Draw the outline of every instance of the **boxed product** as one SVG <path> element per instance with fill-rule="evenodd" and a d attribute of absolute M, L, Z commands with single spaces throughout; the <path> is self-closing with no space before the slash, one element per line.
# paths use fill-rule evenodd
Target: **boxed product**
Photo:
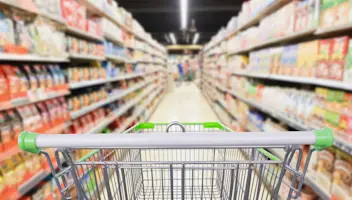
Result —
<path fill-rule="evenodd" d="M 338 81 L 342 81 L 344 76 L 345 63 L 345 59 L 348 52 L 349 44 L 349 39 L 348 35 L 343 37 L 337 37 L 332 39 L 333 41 L 331 59 L 331 63 L 329 69 L 329 79 L 338 80 Z"/>
<path fill-rule="evenodd" d="M 3 48 L 8 45 L 12 45 L 15 44 L 15 39 L 14 26 L 13 22 L 8 16 L 8 11 L 3 8 L 2 8 L 0 12 L 0 45 L 1 51 L 5 51 L 4 50 Z"/>
<path fill-rule="evenodd" d="M 338 200 L 350 200 L 351 198 L 352 176 L 352 159 L 350 155 L 340 150 L 336 150 L 336 158 L 334 164 L 334 168 L 332 182 L 332 187 L 331 191 L 332 195 L 332 198 Z"/>
<path fill-rule="evenodd" d="M 316 171 L 316 181 L 319 186 L 323 188 L 324 191 L 330 191 L 332 184 L 333 171 L 334 167 L 335 155 L 336 149 L 332 147 L 329 148 L 324 150 L 317 153 L 317 162 L 315 167 Z"/>
<path fill-rule="evenodd" d="M 329 78 L 329 70 L 331 63 L 330 63 L 333 45 L 333 40 L 331 39 L 326 39 L 322 40 L 319 40 L 318 45 L 318 53 L 316 71 L 316 77 L 325 79 Z"/>
<path fill-rule="evenodd" d="M 13 99 L 19 98 L 26 97 L 28 88 L 28 83 L 22 72 L 20 71 L 18 67 L 15 66 L 5 65 L 1 67 L 1 68 L 5 75 L 7 79 L 7 85 L 9 86 L 9 90 L 10 98 Z"/>
<path fill-rule="evenodd" d="M 351 21 L 351 4 L 349 0 L 322 0 L 321 5 L 320 26 L 321 27 L 325 28 L 326 27 L 330 27 L 337 26 L 350 23 Z"/>
<path fill-rule="evenodd" d="M 349 44 L 348 50 L 345 60 L 344 80 L 344 82 L 348 83 L 352 83 L 352 42 L 350 39 Z"/>
<path fill-rule="evenodd" d="M 318 51 L 318 41 L 316 40 L 314 41 L 313 41 L 301 43 L 299 45 L 297 65 L 298 69 L 298 76 L 309 77 L 315 77 L 315 71 L 317 59 Z"/>

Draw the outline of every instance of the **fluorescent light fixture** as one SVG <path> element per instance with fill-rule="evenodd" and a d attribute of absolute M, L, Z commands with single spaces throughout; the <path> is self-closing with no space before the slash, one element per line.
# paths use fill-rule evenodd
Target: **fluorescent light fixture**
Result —
<path fill-rule="evenodd" d="M 188 0 L 180 0 L 180 4 L 181 16 L 181 29 L 186 29 L 187 27 L 187 23 L 188 7 Z"/>
<path fill-rule="evenodd" d="M 166 43 L 171 43 L 170 38 L 169 40 L 168 34 L 164 34 L 165 40 L 168 42 Z"/>
<path fill-rule="evenodd" d="M 194 36 L 193 40 L 193 44 L 196 44 L 198 42 L 199 38 L 199 33 L 196 33 Z"/>
<path fill-rule="evenodd" d="M 174 33 L 170 33 L 169 36 L 173 44 L 176 45 L 177 43 Z"/>

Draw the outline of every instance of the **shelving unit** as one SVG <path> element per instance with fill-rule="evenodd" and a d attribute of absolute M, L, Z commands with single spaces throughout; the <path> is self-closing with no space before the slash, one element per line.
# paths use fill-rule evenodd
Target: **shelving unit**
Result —
<path fill-rule="evenodd" d="M 130 110 L 134 110 L 134 114 L 118 128 L 120 133 L 130 126 L 134 122 L 144 116 L 144 111 L 148 109 L 153 100 L 158 97 L 165 94 L 165 86 L 166 82 L 161 75 L 166 73 L 166 48 L 159 44 L 143 31 L 137 31 L 121 22 L 116 18 L 116 13 L 110 14 L 103 8 L 97 7 L 92 1 L 84 0 L 77 0 L 78 3 L 86 7 L 87 16 L 102 17 L 114 23 L 119 28 L 128 32 L 131 36 L 147 44 L 145 49 L 140 49 L 151 57 L 158 58 L 158 61 L 136 60 L 127 56 L 123 57 L 106 53 L 100 56 L 95 55 L 101 55 L 94 52 L 94 55 L 65 52 L 63 56 L 57 57 L 43 55 L 29 54 L 18 54 L 0 53 L 0 60 L 4 63 L 8 62 L 11 64 L 21 63 L 30 65 L 43 64 L 59 66 L 61 71 L 62 68 L 78 65 L 89 66 L 94 63 L 94 66 L 101 65 L 106 62 L 111 62 L 122 68 L 127 64 L 132 64 L 134 73 L 131 69 L 118 71 L 118 75 L 104 79 L 88 80 L 77 82 L 66 82 L 65 89 L 58 91 L 50 92 L 32 91 L 28 92 L 28 97 L 14 99 L 8 102 L 0 103 L 0 111 L 4 111 L 41 102 L 56 101 L 58 97 L 65 97 L 65 103 L 73 95 L 88 91 L 92 88 L 97 88 L 112 85 L 119 87 L 128 84 L 128 88 L 115 93 L 109 94 L 108 98 L 95 103 L 78 110 L 69 112 L 71 118 L 64 122 L 51 127 L 44 131 L 47 134 L 64 133 L 73 126 L 75 121 L 96 110 L 105 107 L 110 104 L 122 100 L 123 104 L 107 116 L 104 117 L 101 121 L 97 121 L 94 126 L 84 132 L 90 134 L 102 132 L 122 116 L 129 115 Z M 104 30 L 102 36 L 95 35 L 88 31 L 79 29 L 73 26 L 69 26 L 64 17 L 38 9 L 34 9 L 25 3 L 29 3 L 29 1 L 22 4 L 11 0 L 0 0 L 0 5 L 4 5 L 10 8 L 15 8 L 35 18 L 39 17 L 51 20 L 57 27 L 57 31 L 61 32 L 65 37 L 70 36 L 80 40 L 95 44 L 103 44 L 105 40 L 111 42 L 125 49 L 127 42 L 111 32 Z M 35 188 L 41 186 L 41 182 L 48 177 L 51 172 L 44 168 L 16 188 L 17 192 L 14 194 L 9 194 L 5 193 L 6 197 L 11 196 L 11 199 L 19 199 Z M 0 161 L 6 160 L 22 152 L 17 146 L 0 153 Z M 136 97 L 125 102 L 124 97 L 140 90 L 142 92 Z M 144 63 L 148 64 L 147 67 L 141 69 L 136 67 Z M 146 99 L 149 99 L 141 105 L 139 104 Z M 84 52 L 80 50 L 76 52 Z"/>
<path fill-rule="evenodd" d="M 348 35 L 346 31 L 352 30 L 352 23 L 324 28 L 319 28 L 319 22 L 305 29 L 296 30 L 291 33 L 272 35 L 258 35 L 258 37 L 271 38 L 267 40 L 259 39 L 252 42 L 249 38 L 254 36 L 243 37 L 243 33 L 249 33 L 249 29 L 254 27 L 262 22 L 264 18 L 276 12 L 291 2 L 283 0 L 273 0 L 255 16 L 246 21 L 244 24 L 239 24 L 237 17 L 237 28 L 222 30 L 207 44 L 203 47 L 204 61 L 204 67 L 201 76 L 201 82 L 200 87 L 204 96 L 216 113 L 219 108 L 227 112 L 217 113 L 219 119 L 224 120 L 224 123 L 228 121 L 223 115 L 228 115 L 234 125 L 242 127 L 241 130 L 258 132 L 263 130 L 251 123 L 248 119 L 244 120 L 241 113 L 232 112 L 232 106 L 239 110 L 238 106 L 232 105 L 233 101 L 240 102 L 245 105 L 249 110 L 247 114 L 249 119 L 249 112 L 254 112 L 262 117 L 264 123 L 266 119 L 282 125 L 289 130 L 307 131 L 319 128 L 307 122 L 288 114 L 274 105 L 266 105 L 261 92 L 261 87 L 278 88 L 276 87 L 295 88 L 295 91 L 303 90 L 311 92 L 315 87 L 324 88 L 334 91 L 343 91 L 349 94 L 352 90 L 352 86 L 351 82 L 333 80 L 324 78 L 308 77 L 290 75 L 286 75 L 282 72 L 270 71 L 271 67 L 272 57 L 268 57 L 269 68 L 265 68 L 264 61 L 260 64 L 254 65 L 245 65 L 245 60 L 241 63 L 237 60 L 230 60 L 238 58 L 249 59 L 249 55 L 254 56 L 251 53 L 266 49 L 274 52 L 277 48 L 296 44 L 304 42 Z M 321 199 L 325 200 L 333 198 L 329 191 L 325 191 L 319 183 L 308 173 L 305 179 L 305 184 L 311 187 Z M 352 143 L 346 138 L 339 136 L 343 133 L 335 134 L 334 146 L 348 155 L 352 157 Z M 236 46 L 228 42 L 235 42 L 242 45 Z M 258 28 L 256 34 L 266 29 Z M 319 11 L 321 4 L 314 4 Z M 224 52 L 226 54 L 225 63 L 221 60 L 224 56 Z M 226 104 L 229 97 L 232 103 Z M 319 19 L 319 13 L 313 17 Z M 242 88 L 238 86 L 234 84 L 243 84 Z M 279 58 L 277 65 L 279 65 L 282 57 Z M 271 153 L 278 155 L 276 151 Z M 233 124 L 225 124 L 229 126 Z"/>

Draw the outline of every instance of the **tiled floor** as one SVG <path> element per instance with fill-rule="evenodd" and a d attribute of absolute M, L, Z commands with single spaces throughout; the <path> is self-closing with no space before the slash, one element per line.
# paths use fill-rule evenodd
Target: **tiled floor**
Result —
<path fill-rule="evenodd" d="M 190 84 L 188 85 L 184 83 L 181 87 L 176 87 L 171 93 L 167 94 L 155 112 L 152 116 L 149 121 L 152 122 L 169 122 L 173 121 L 186 122 L 198 122 L 215 121 L 219 121 L 207 102 L 204 98 L 200 91 L 195 84 Z"/>

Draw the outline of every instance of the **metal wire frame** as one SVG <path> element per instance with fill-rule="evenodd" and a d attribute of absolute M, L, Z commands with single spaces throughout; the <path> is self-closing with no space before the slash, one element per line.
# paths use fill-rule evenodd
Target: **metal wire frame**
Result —
<path fill-rule="evenodd" d="M 59 172 L 54 169 L 47 153 L 42 152 L 47 158 L 50 165 L 63 199 L 97 199 L 101 200 L 124 199 L 203 199 L 272 199 L 287 198 L 278 196 L 278 192 L 282 184 L 290 189 L 287 199 L 297 198 L 302 187 L 304 176 L 309 162 L 305 164 L 303 172 L 299 171 L 302 158 L 302 152 L 300 147 L 285 146 L 286 155 L 284 159 L 275 161 L 270 160 L 255 148 L 228 148 L 218 149 L 212 148 L 194 149 L 105 149 L 93 150 L 91 154 L 83 159 L 75 159 L 74 155 L 75 149 L 58 149 L 55 154 L 57 159 L 61 153 L 69 166 L 65 168 L 58 158 Z M 190 125 L 185 130 L 190 131 L 202 131 L 202 126 Z M 151 130 L 143 130 L 143 132 L 165 130 L 165 125 L 157 125 Z M 299 157 L 296 167 L 289 166 L 295 154 Z M 283 182 L 284 174 L 290 174 L 291 182 Z M 175 126 L 168 130 L 178 132 L 183 130 Z M 311 150 L 306 158 L 310 160 Z"/>

